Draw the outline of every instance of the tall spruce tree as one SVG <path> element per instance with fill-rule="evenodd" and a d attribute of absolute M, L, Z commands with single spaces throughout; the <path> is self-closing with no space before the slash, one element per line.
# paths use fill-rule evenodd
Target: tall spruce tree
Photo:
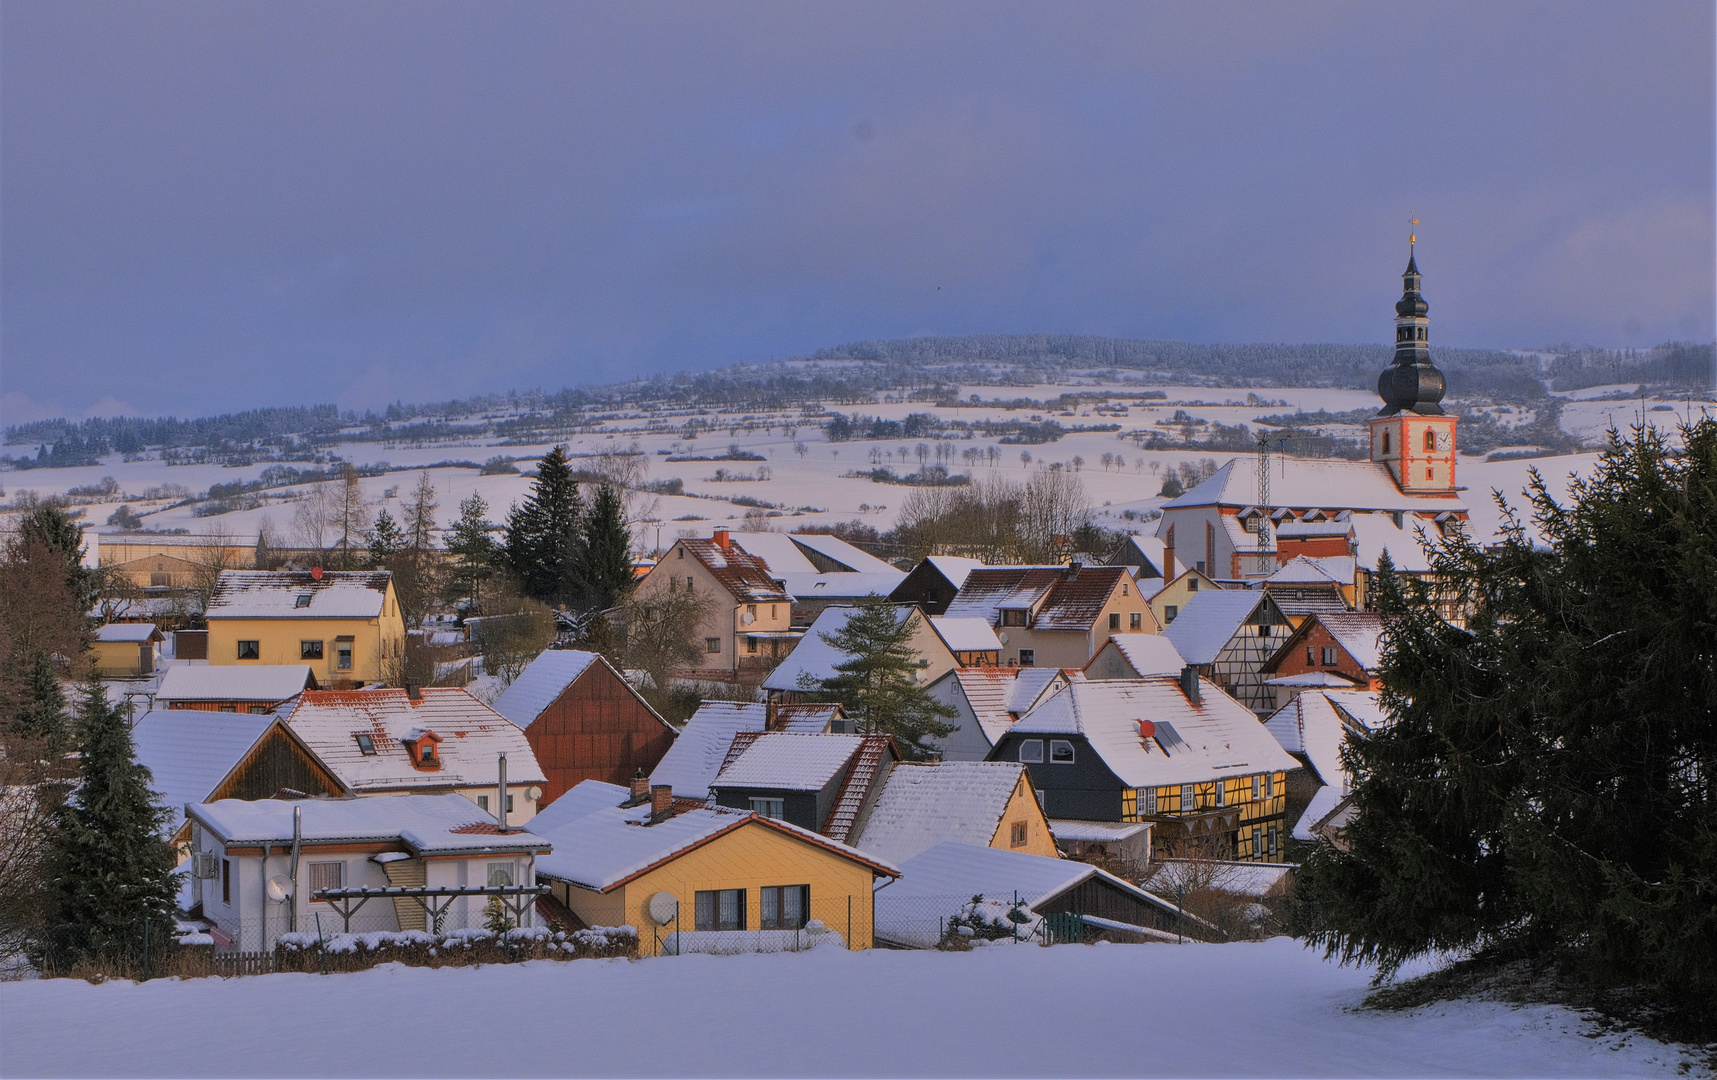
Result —
<path fill-rule="evenodd" d="M 61 966 L 82 957 L 135 955 L 142 943 L 145 918 L 164 931 L 175 906 L 172 853 L 163 831 L 170 816 L 151 790 L 149 769 L 137 763 L 129 725 L 122 711 L 109 704 L 102 682 L 93 678 L 86 688 L 80 715 L 81 781 L 73 797 L 55 811 L 50 833 L 47 864 L 49 919 L 42 957 Z"/>
<path fill-rule="evenodd" d="M 97 572 L 82 565 L 84 545 L 79 527 L 59 504 L 45 502 L 24 515 L 18 524 L 19 550 L 29 551 L 38 543 L 53 557 L 61 568 L 79 611 L 87 612 L 96 602 L 99 585 Z"/>
<path fill-rule="evenodd" d="M 29 668 L 23 700 L 8 726 L 8 734 L 24 739 L 44 741 L 50 748 L 57 749 L 65 747 L 69 736 L 65 697 L 59 683 L 52 659 L 46 650 L 37 649 L 27 661 Z"/>
<path fill-rule="evenodd" d="M 487 503 L 480 495 L 475 493 L 460 502 L 460 515 L 450 529 L 447 546 L 455 561 L 452 573 L 452 584 L 457 595 L 467 599 L 474 605 L 480 601 L 482 583 L 494 574 L 499 552 L 492 536 L 495 526 L 486 519 Z"/>
<path fill-rule="evenodd" d="M 1488 548 L 1463 535 L 1435 545 L 1430 554 L 1438 585 L 1471 603 L 1466 629 L 1438 618 L 1436 589 L 1422 581 L 1401 590 L 1382 566 L 1379 607 L 1388 616 L 1381 676 L 1391 726 L 1350 740 L 1344 755 L 1354 776 L 1353 815 L 1340 847 L 1321 843 L 1306 860 L 1297 885 L 1304 931 L 1312 942 L 1344 960 L 1376 962 L 1386 970 L 1433 950 L 1472 950 L 1560 960 L 1569 969 L 1600 984 L 1642 986 L 1692 1007 L 1708 1023 L 1717 1023 L 1717 697 L 1717 419 L 1682 428 L 1682 450 L 1650 427 L 1612 436 L 1591 477 L 1574 482 L 1570 504 L 1561 506 L 1535 472 L 1528 494 L 1541 544 L 1511 515 L 1503 544 Z"/>
<path fill-rule="evenodd" d="M 384 507 L 378 513 L 370 533 L 369 550 L 371 565 L 377 568 L 388 568 L 397 555 L 405 548 L 405 537 L 388 511 Z"/>
<path fill-rule="evenodd" d="M 503 549 L 504 561 L 526 596 L 552 606 L 583 593 L 579 564 L 583 511 L 582 501 L 563 446 L 556 446 L 541 462 L 532 492 L 523 505 L 514 505 L 509 515 Z"/>
<path fill-rule="evenodd" d="M 916 621 L 909 610 L 874 597 L 857 607 L 837 632 L 819 634 L 823 642 L 849 657 L 834 666 L 835 676 L 819 681 L 806 676 L 803 687 L 842 704 L 862 731 L 892 734 L 904 758 L 922 760 L 938 753 L 935 746 L 925 741 L 950 735 L 956 728 L 940 721 L 958 715 L 954 709 L 932 697 L 913 677 L 920 669 L 911 641 Z"/>
<path fill-rule="evenodd" d="M 598 610 L 606 610 L 619 604 L 631 590 L 635 582 L 630 557 L 631 536 L 625 522 L 622 499 L 613 486 L 605 483 L 599 487 L 585 523 L 579 571 L 579 578 L 586 591 L 586 604 Z"/>

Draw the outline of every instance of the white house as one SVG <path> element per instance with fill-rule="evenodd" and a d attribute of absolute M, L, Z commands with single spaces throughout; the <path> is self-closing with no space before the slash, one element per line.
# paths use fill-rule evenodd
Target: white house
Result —
<path fill-rule="evenodd" d="M 501 832 L 495 821 L 459 795 L 402 795 L 371 798 L 238 801 L 188 804 L 184 809 L 192 830 L 192 903 L 212 925 L 218 948 L 246 952 L 270 950 L 284 932 L 338 934 L 348 926 L 337 905 L 314 897 L 322 889 L 409 887 L 535 886 L 535 862 L 552 849 L 540 836 L 524 830 Z M 351 932 L 425 929 L 430 924 L 419 901 L 406 897 L 379 897 L 364 902 L 349 919 Z M 447 905 L 442 930 L 483 925 L 487 895 L 436 898 Z M 531 906 L 523 905 L 522 924 L 531 925 Z"/>

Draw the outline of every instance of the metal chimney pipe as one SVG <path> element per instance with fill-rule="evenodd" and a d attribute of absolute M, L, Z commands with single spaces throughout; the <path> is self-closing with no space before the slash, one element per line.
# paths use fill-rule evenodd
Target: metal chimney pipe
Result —
<path fill-rule="evenodd" d="M 300 901 L 298 885 L 298 869 L 301 846 L 302 831 L 300 806 L 293 806 L 293 841 L 290 860 L 290 877 L 292 884 L 292 895 L 288 898 L 289 930 L 295 932 L 297 911 Z"/>
<path fill-rule="evenodd" d="M 506 810 L 507 790 L 507 757 L 505 753 L 501 753 L 498 758 L 498 794 L 496 808 L 496 814 L 500 832 L 507 833 L 507 814 Z"/>

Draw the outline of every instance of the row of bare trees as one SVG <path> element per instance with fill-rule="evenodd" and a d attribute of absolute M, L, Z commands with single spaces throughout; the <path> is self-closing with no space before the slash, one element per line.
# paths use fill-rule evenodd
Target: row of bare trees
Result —
<path fill-rule="evenodd" d="M 1090 501 L 1082 481 L 1069 470 L 1053 466 L 1036 469 L 1022 482 L 1001 474 L 983 475 L 967 486 L 915 487 L 905 496 L 895 533 L 905 548 L 903 555 L 914 561 L 931 554 L 960 554 L 993 564 L 1053 562 L 1064 539 L 1073 535 L 1090 521 Z"/>

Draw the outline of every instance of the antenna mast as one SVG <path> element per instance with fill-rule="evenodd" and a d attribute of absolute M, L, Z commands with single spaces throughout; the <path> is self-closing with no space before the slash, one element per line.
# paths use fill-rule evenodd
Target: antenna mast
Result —
<path fill-rule="evenodd" d="M 1257 471 L 1257 491 L 1262 517 L 1259 530 L 1259 549 L 1262 553 L 1271 547 L 1271 516 L 1272 509 L 1270 505 L 1270 454 L 1268 433 L 1257 435 L 1258 452 Z"/>

